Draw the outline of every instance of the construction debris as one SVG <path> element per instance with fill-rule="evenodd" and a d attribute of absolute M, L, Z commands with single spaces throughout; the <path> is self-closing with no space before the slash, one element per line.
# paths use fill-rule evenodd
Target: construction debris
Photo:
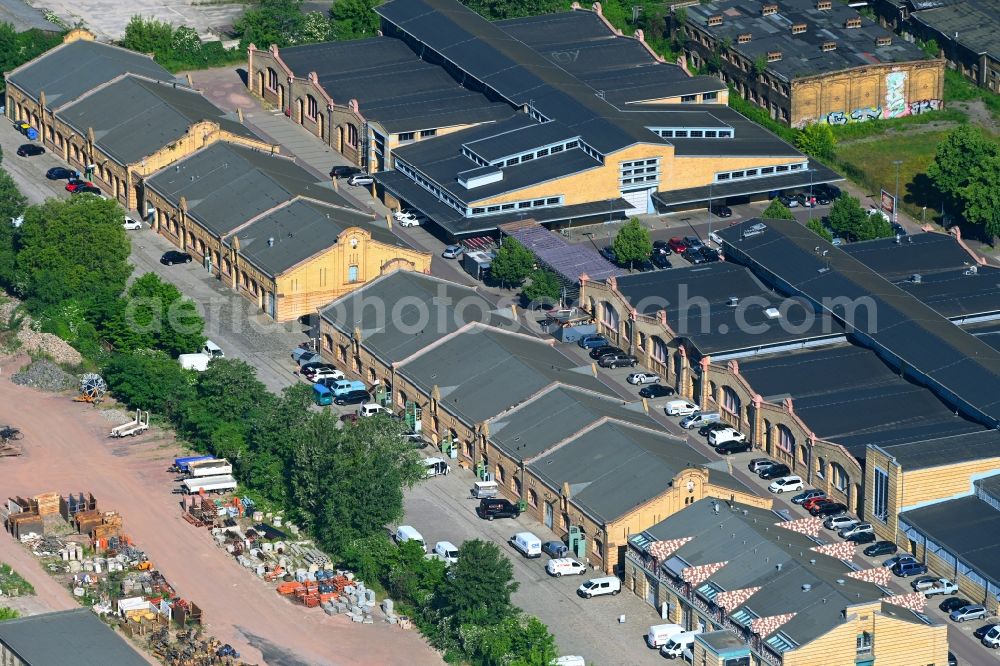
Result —
<path fill-rule="evenodd" d="M 44 391 L 57 392 L 72 388 L 77 384 L 77 379 L 71 374 L 63 370 L 53 362 L 43 359 L 33 361 L 29 366 L 10 377 L 14 384 L 30 386 Z M 77 358 L 76 363 L 81 362 Z"/>

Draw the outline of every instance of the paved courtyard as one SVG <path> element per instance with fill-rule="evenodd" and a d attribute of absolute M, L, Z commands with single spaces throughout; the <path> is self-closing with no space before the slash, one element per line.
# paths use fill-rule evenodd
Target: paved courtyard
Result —
<path fill-rule="evenodd" d="M 101 40 L 120 40 L 124 34 L 125 28 L 134 15 L 166 22 L 176 26 L 193 27 L 205 41 L 216 39 L 243 13 L 244 5 L 240 3 L 210 2 L 200 2 L 196 0 L 131 0 L 119 3 L 106 0 L 30 0 L 29 5 L 54 12 L 65 25 L 72 26 L 79 24 L 95 33 Z"/>

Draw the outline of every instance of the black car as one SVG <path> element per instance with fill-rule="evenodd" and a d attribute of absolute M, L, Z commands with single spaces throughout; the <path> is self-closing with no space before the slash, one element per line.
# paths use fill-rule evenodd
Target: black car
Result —
<path fill-rule="evenodd" d="M 34 144 L 22 144 L 16 151 L 17 155 L 23 157 L 35 156 L 43 154 L 47 151 L 42 147 Z"/>
<path fill-rule="evenodd" d="M 698 250 L 706 263 L 716 262 L 720 260 L 720 254 L 718 250 L 705 246 Z"/>
<path fill-rule="evenodd" d="M 350 166 L 336 166 L 331 169 L 329 176 L 332 178 L 347 178 L 356 174 L 362 173 L 361 168 Z"/>
<path fill-rule="evenodd" d="M 708 423 L 699 428 L 698 433 L 700 436 L 707 437 L 712 432 L 718 430 L 723 430 L 731 426 L 727 423 L 719 421 L 718 422 Z"/>
<path fill-rule="evenodd" d="M 654 254 L 661 254 L 665 256 L 669 256 L 673 253 L 669 245 L 668 241 L 662 240 L 655 240 L 652 245 Z"/>
<path fill-rule="evenodd" d="M 683 258 L 692 264 L 699 264 L 706 263 L 705 256 L 701 253 L 700 249 L 689 248 L 682 253 Z"/>
<path fill-rule="evenodd" d="M 612 263 L 617 264 L 617 260 L 616 255 L 612 246 L 605 246 L 600 250 L 600 254 L 608 261 Z"/>
<path fill-rule="evenodd" d="M 673 267 L 669 259 L 665 254 L 654 251 L 650 258 L 651 263 L 658 269 L 669 269 Z"/>
<path fill-rule="evenodd" d="M 480 518 L 491 521 L 495 518 L 517 518 L 520 514 L 520 510 L 518 506 L 503 498 L 481 499 L 479 506 L 475 509 Z"/>
<path fill-rule="evenodd" d="M 958 666 L 958 661 L 954 654 L 948 651 L 947 656 L 947 666 Z"/>
<path fill-rule="evenodd" d="M 787 465 L 783 464 L 779 464 L 767 468 L 759 472 L 759 478 L 766 480 L 771 480 L 790 475 L 791 471 Z"/>
<path fill-rule="evenodd" d="M 818 517 L 826 517 L 839 515 L 847 512 L 848 507 L 841 503 L 829 502 L 819 504 L 809 509 L 810 515 Z"/>
<path fill-rule="evenodd" d="M 636 271 L 641 272 L 649 272 L 657 269 L 656 265 L 651 260 L 645 260 L 634 262 L 631 264 L 630 268 Z"/>
<path fill-rule="evenodd" d="M 590 358 L 597 360 L 606 355 L 624 353 L 623 350 L 617 347 L 608 345 L 602 345 L 591 350 L 589 354 Z"/>
<path fill-rule="evenodd" d="M 50 180 L 58 180 L 75 178 L 77 172 L 63 167 L 53 167 L 46 172 L 46 178 Z"/>
<path fill-rule="evenodd" d="M 72 194 L 92 194 L 96 195 L 101 196 L 102 194 L 101 190 L 97 187 L 90 185 L 81 185 L 72 191 Z"/>
<path fill-rule="evenodd" d="M 169 266 L 181 263 L 190 263 L 192 259 L 191 255 L 185 252 L 171 250 L 164 253 L 161 257 L 160 261 L 161 263 Z"/>
<path fill-rule="evenodd" d="M 978 628 L 973 632 L 973 636 L 977 639 L 981 640 L 994 626 L 998 626 L 994 623 L 989 623 Z"/>
<path fill-rule="evenodd" d="M 868 556 L 878 556 L 897 553 L 897 545 L 891 541 L 883 540 L 876 542 L 864 549 L 863 553 Z"/>
<path fill-rule="evenodd" d="M 723 218 L 728 218 L 732 216 L 732 210 L 728 207 L 723 205 L 721 206 L 716 206 L 712 207 L 711 212 L 718 217 Z"/>
<path fill-rule="evenodd" d="M 875 542 L 877 538 L 875 534 L 871 532 L 857 532 L 845 538 L 845 542 L 852 542 L 856 544 L 865 544 Z"/>
<path fill-rule="evenodd" d="M 946 613 L 950 613 L 955 610 L 959 609 L 971 604 L 971 602 L 961 597 L 951 597 L 946 599 L 939 604 L 939 609 Z"/>
<path fill-rule="evenodd" d="M 338 396 L 334 396 L 334 403 L 338 405 L 346 405 L 361 404 L 371 399 L 370 395 L 366 390 L 358 389 L 356 390 L 348 391 Z"/>
<path fill-rule="evenodd" d="M 622 353 L 620 354 L 612 354 L 603 356 L 598 362 L 599 366 L 606 368 L 634 367 L 638 364 L 638 359 L 632 355 Z"/>
<path fill-rule="evenodd" d="M 750 443 L 745 441 L 741 442 L 733 441 L 728 441 L 714 448 L 715 452 L 722 455 L 728 455 L 738 453 L 752 451 L 752 446 Z"/>
<path fill-rule="evenodd" d="M 643 387 L 639 392 L 639 396 L 648 399 L 671 396 L 675 394 L 675 390 L 671 387 L 665 386 L 658 384 L 651 384 Z"/>
<path fill-rule="evenodd" d="M 687 248 L 697 250 L 704 246 L 704 244 L 699 237 L 687 236 L 682 239 L 682 241 Z"/>

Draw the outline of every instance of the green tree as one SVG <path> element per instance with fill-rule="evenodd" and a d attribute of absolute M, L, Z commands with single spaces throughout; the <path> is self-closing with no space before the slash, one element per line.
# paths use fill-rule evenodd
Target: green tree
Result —
<path fill-rule="evenodd" d="M 380 4 L 379 0 L 336 0 L 330 11 L 330 16 L 332 20 L 332 30 L 337 39 L 346 40 L 374 36 L 380 28 L 379 16 L 374 12 L 374 7 Z"/>
<path fill-rule="evenodd" d="M 246 429 L 246 450 L 232 459 L 244 483 L 274 502 L 287 502 L 289 485 L 286 470 L 290 468 L 292 455 L 296 447 L 298 434 L 312 414 L 309 410 L 312 388 L 301 382 L 285 388 L 278 399 L 265 401 L 250 417 Z"/>
<path fill-rule="evenodd" d="M 468 637 L 465 642 L 467 652 L 480 658 L 483 663 L 491 665 L 540 666 L 550 664 L 558 656 L 554 637 L 549 632 L 547 627 L 536 618 L 523 615 L 509 616 L 497 624 L 479 627 L 479 631 L 467 631 L 462 633 Z"/>
<path fill-rule="evenodd" d="M 810 218 L 805 226 L 814 232 L 828 242 L 832 242 L 833 237 L 829 229 L 826 228 L 821 220 L 817 218 Z"/>
<path fill-rule="evenodd" d="M 860 235 L 864 232 L 863 228 L 869 223 L 869 212 L 862 208 L 858 199 L 849 195 L 843 194 L 833 202 L 828 215 L 828 222 L 830 227 L 837 235 L 853 241 L 860 240 Z"/>
<path fill-rule="evenodd" d="M 551 13 L 559 10 L 563 5 L 557 0 L 460 0 L 468 7 L 489 20 L 498 20 Z M 613 4 L 609 2 L 609 9 L 613 9 Z"/>
<path fill-rule="evenodd" d="M 185 403 L 194 396 L 193 372 L 182 369 L 177 361 L 158 351 L 140 350 L 135 352 L 111 354 L 100 370 L 112 393 L 119 401 L 134 409 L 139 408 L 163 415 L 170 419 L 176 418 Z"/>
<path fill-rule="evenodd" d="M 967 221 L 973 224 L 982 226 L 990 239 L 1000 234 L 1000 166 L 1000 157 L 993 156 L 986 159 L 974 168 L 967 184 L 959 190 L 959 196 L 963 203 L 963 215 Z"/>
<path fill-rule="evenodd" d="M 562 291 L 562 287 L 557 276 L 554 272 L 544 269 L 537 269 L 531 273 L 531 281 L 522 288 L 522 295 L 530 302 L 550 305 L 559 301 Z"/>
<path fill-rule="evenodd" d="M 491 264 L 491 275 L 502 283 L 517 286 L 524 282 L 533 269 L 534 265 L 534 257 L 528 249 L 513 237 L 507 235 L 504 239 Z"/>
<path fill-rule="evenodd" d="M 442 613 L 453 618 L 460 625 L 471 623 L 483 625 L 498 623 L 512 614 L 511 595 L 518 590 L 518 584 L 513 581 L 513 565 L 494 543 L 475 539 L 464 542 L 460 547 L 458 560 L 451 568 L 452 575 L 442 585 L 435 603 Z"/>
<path fill-rule="evenodd" d="M 795 217 L 791 210 L 786 206 L 778 198 L 774 198 L 762 213 L 762 218 L 765 219 L 791 220 L 795 220 Z"/>
<path fill-rule="evenodd" d="M 4 170 L 0 168 L 0 285 L 9 288 L 13 285 L 15 269 L 15 239 L 16 231 L 10 220 L 17 218 L 24 212 L 26 205 L 26 199 L 21 193 L 12 177 Z"/>
<path fill-rule="evenodd" d="M 173 51 L 174 29 L 170 23 L 153 19 L 146 19 L 137 15 L 132 17 L 126 27 L 120 43 L 124 48 L 143 53 L 153 54 L 155 59 L 159 62 L 171 56 Z"/>
<path fill-rule="evenodd" d="M 972 125 L 961 125 L 946 136 L 938 145 L 934 161 L 927 167 L 927 175 L 941 193 L 955 201 L 960 201 L 962 189 L 969 185 L 977 166 L 1000 154 L 1000 144 L 985 135 L 981 129 Z"/>
<path fill-rule="evenodd" d="M 652 252 L 652 243 L 648 229 L 641 225 L 637 218 L 631 218 L 617 233 L 612 245 L 618 264 L 627 265 L 631 268 L 634 263 L 648 260 Z"/>
<path fill-rule="evenodd" d="M 895 233 L 890 222 L 879 211 L 866 211 L 866 217 L 853 235 L 855 240 L 862 241 L 893 237 Z"/>
<path fill-rule="evenodd" d="M 17 290 L 37 309 L 72 301 L 80 302 L 86 315 L 95 317 L 93 323 L 98 324 L 122 292 L 133 267 L 128 262 L 130 243 L 121 224 L 121 211 L 116 202 L 88 195 L 80 195 L 68 200 L 50 199 L 43 204 L 27 208 L 24 213 L 24 222 L 20 229 L 16 261 L 15 281 Z"/>
<path fill-rule="evenodd" d="M 298 43 L 305 18 L 301 8 L 301 0 L 256 0 L 252 8 L 248 8 L 233 26 L 234 33 L 240 38 L 241 48 L 253 42 L 258 48 L 266 48 L 273 44 L 282 47 Z"/>
<path fill-rule="evenodd" d="M 834 151 L 836 142 L 832 127 L 825 123 L 813 123 L 805 127 L 798 132 L 795 139 L 795 146 L 801 151 L 811 156 L 823 159 L 832 159 L 835 155 Z"/>
<path fill-rule="evenodd" d="M 57 45 L 62 44 L 62 34 L 46 32 L 37 29 L 31 29 L 18 33 L 12 24 L 5 22 L 0 22 L 0 73 L 11 71 L 22 64 L 31 60 Z M 4 89 L 4 84 L 0 81 L 0 90 Z"/>
<path fill-rule="evenodd" d="M 20 612 L 17 610 L 9 607 L 0 607 L 0 622 L 5 621 L 16 619 L 20 617 Z"/>
<path fill-rule="evenodd" d="M 192 300 L 185 298 L 173 284 L 162 281 L 156 274 L 146 273 L 135 281 L 129 288 L 123 305 L 107 324 L 105 335 L 116 349 L 127 350 L 143 348 L 160 349 L 175 357 L 180 354 L 194 352 L 204 344 L 204 322 Z"/>

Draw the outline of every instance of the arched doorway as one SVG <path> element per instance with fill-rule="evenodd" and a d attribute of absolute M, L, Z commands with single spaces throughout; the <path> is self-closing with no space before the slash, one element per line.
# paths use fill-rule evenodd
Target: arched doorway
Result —
<path fill-rule="evenodd" d="M 343 153 L 344 147 L 344 130 L 343 126 L 338 126 L 336 130 L 336 143 L 335 147 L 339 152 Z"/>
<path fill-rule="evenodd" d="M 256 92 L 262 96 L 264 91 L 265 86 L 264 71 L 258 71 L 257 75 L 257 79 Z"/>
<path fill-rule="evenodd" d="M 279 108 L 284 112 L 285 108 L 285 90 L 283 84 L 278 84 L 276 89 L 277 95 L 277 104 Z"/>
<path fill-rule="evenodd" d="M 317 116 L 317 120 L 318 134 L 321 139 L 325 141 L 326 137 L 325 130 L 325 120 L 323 114 L 319 113 Z"/>
<path fill-rule="evenodd" d="M 304 123 L 304 117 L 305 119 L 303 100 L 300 98 L 295 101 L 296 115 L 295 119 L 297 123 L 302 124 Z"/>

